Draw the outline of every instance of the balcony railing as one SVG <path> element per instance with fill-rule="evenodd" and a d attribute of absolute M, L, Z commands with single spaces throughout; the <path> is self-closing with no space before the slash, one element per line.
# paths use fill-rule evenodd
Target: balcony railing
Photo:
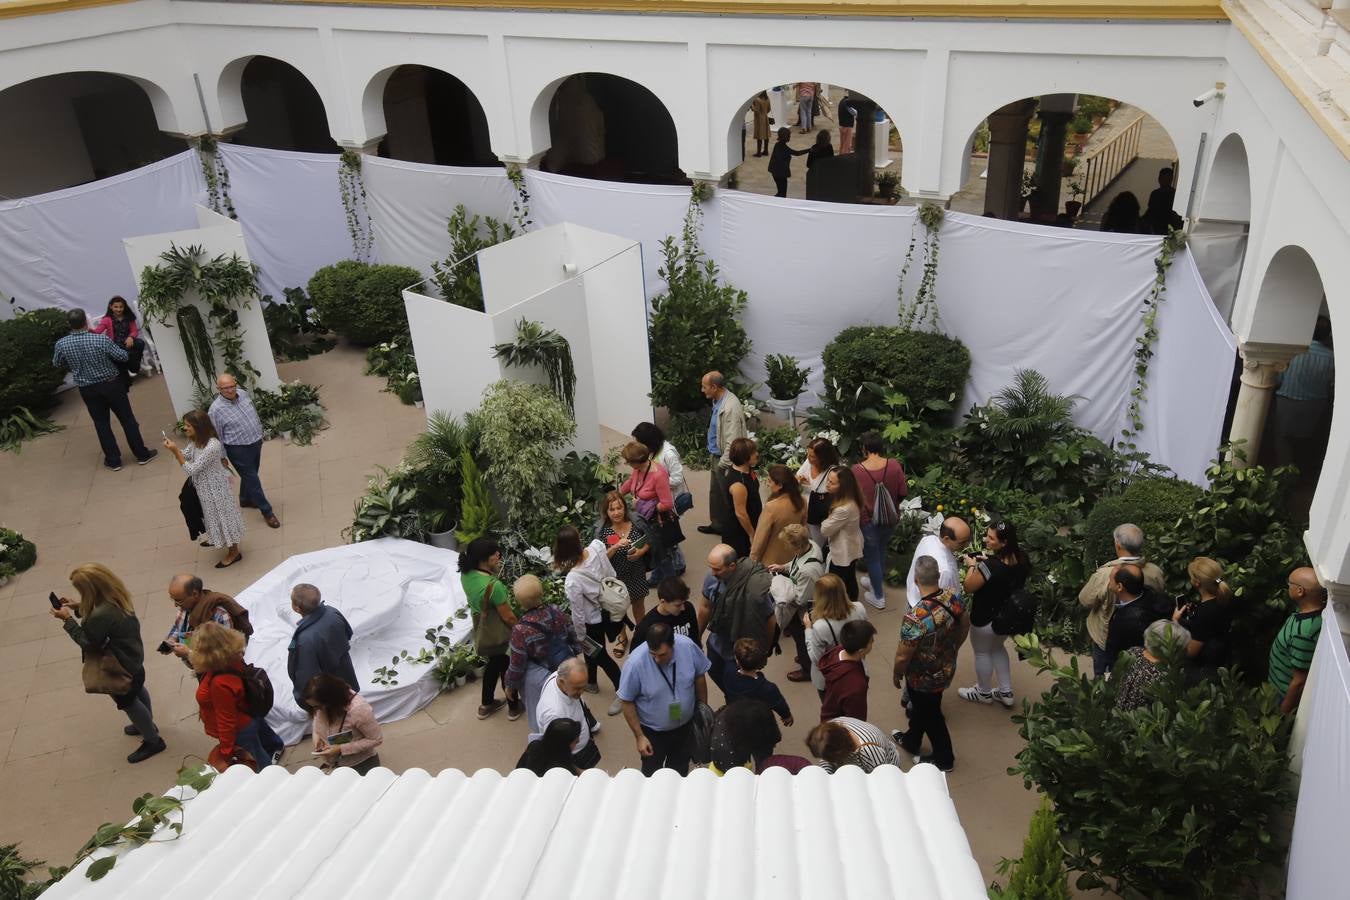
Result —
<path fill-rule="evenodd" d="M 1141 114 L 1108 140 L 1089 151 L 1083 157 L 1081 182 L 1084 192 L 1083 205 L 1090 204 L 1107 189 L 1138 156 L 1142 124 L 1145 116 Z"/>

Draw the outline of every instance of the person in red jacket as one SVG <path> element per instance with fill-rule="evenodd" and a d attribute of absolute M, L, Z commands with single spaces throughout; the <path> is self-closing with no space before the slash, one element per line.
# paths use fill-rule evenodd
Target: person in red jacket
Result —
<path fill-rule="evenodd" d="M 196 693 L 200 717 L 207 735 L 218 742 L 208 755 L 208 762 L 220 772 L 232 764 L 245 764 L 255 771 L 272 763 L 272 757 L 260 740 L 258 722 L 249 716 L 243 676 L 245 640 L 243 633 L 208 620 L 192 633 L 189 660 L 201 679 Z"/>
<path fill-rule="evenodd" d="M 825 679 L 826 685 L 821 708 L 821 722 L 840 717 L 850 717 L 865 721 L 867 717 L 868 676 L 863 661 L 874 647 L 876 627 L 866 620 L 854 620 L 844 624 L 840 631 L 840 643 L 823 654 L 817 664 Z"/>

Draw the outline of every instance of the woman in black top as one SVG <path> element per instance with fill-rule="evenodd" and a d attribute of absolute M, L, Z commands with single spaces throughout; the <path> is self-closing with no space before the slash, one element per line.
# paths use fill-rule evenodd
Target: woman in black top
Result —
<path fill-rule="evenodd" d="M 1196 681 L 1215 676 L 1218 668 L 1228 665 L 1228 636 L 1232 621 L 1232 592 L 1224 581 L 1222 568 L 1217 561 L 1206 557 L 1195 557 L 1187 567 L 1191 584 L 1198 594 L 1200 599 L 1183 603 L 1172 616 L 1173 621 L 1188 629 L 1190 639 L 1184 651 L 1189 662 L 1187 676 Z"/>
<path fill-rule="evenodd" d="M 726 471 L 724 479 L 726 487 L 726 507 L 732 514 L 722 533 L 723 541 L 736 550 L 739 559 L 750 555 L 753 537 L 762 509 L 762 502 L 758 480 L 753 470 L 759 458 L 756 443 L 748 438 L 738 438 L 731 443 L 728 454 L 732 467 Z"/>
<path fill-rule="evenodd" d="M 809 152 L 809 147 L 797 150 L 791 148 L 788 143 L 791 133 L 787 127 L 780 127 L 777 132 L 777 140 L 770 154 L 767 170 L 774 180 L 777 190 L 775 196 L 787 198 L 787 188 L 788 180 L 791 174 L 791 157 L 801 155 Z"/>
<path fill-rule="evenodd" d="M 978 557 L 967 555 L 962 559 L 967 567 L 962 584 L 965 593 L 972 596 L 970 641 L 974 651 L 977 682 L 976 686 L 959 689 L 959 696 L 968 701 L 990 704 L 996 699 L 1007 708 L 1014 707 L 1010 663 L 1004 636 L 994 632 L 992 622 L 1010 596 L 1025 585 L 1030 569 L 1028 557 L 1020 548 L 1015 527 L 1004 519 L 990 523 L 985 536 L 986 555 Z M 992 689 L 992 677 L 996 671 L 999 681 L 998 690 Z"/>
<path fill-rule="evenodd" d="M 571 774 L 579 774 L 572 760 L 574 749 L 580 737 L 581 729 L 579 722 L 569 718 L 560 718 L 551 721 L 540 738 L 530 743 L 518 761 L 515 769 L 527 769 L 542 777 L 550 769 L 563 769 Z"/>
<path fill-rule="evenodd" d="M 818 134 L 814 145 L 808 151 L 806 164 L 808 172 L 819 159 L 830 157 L 835 155 L 830 139 L 830 134 L 828 130 L 821 130 Z"/>

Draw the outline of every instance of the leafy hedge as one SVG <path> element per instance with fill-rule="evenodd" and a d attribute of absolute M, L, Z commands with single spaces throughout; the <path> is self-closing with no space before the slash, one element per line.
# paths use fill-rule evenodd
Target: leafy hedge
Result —
<path fill-rule="evenodd" d="M 422 280 L 422 274 L 407 266 L 376 265 L 350 260 L 345 260 L 318 270 L 308 284 L 309 294 L 321 320 L 325 326 L 354 343 L 367 346 L 390 341 L 407 332 L 408 326 L 401 290 Z"/>
<path fill-rule="evenodd" d="M 65 371 L 52 366 L 53 349 L 57 340 L 69 332 L 65 310 L 45 308 L 19 314 L 12 319 L 0 322 L 0 418 L 6 417 L 22 406 L 36 414 L 48 409 L 55 403 L 55 392 L 65 379 Z"/>
<path fill-rule="evenodd" d="M 928 401 L 947 401 L 963 392 L 970 368 L 970 351 L 958 340 L 941 334 L 884 326 L 854 326 L 842 330 L 826 347 L 823 354 L 824 374 L 849 391 L 866 382 L 874 382 L 901 393 L 910 401 L 911 408 L 925 412 Z"/>
<path fill-rule="evenodd" d="M 1180 518 L 1195 508 L 1205 491 L 1195 485 L 1178 479 L 1155 476 L 1134 478 L 1122 494 L 1105 498 L 1095 504 L 1084 525 L 1084 542 L 1090 562 L 1097 565 L 1115 557 L 1113 531 L 1121 523 L 1137 524 L 1145 533 L 1146 555 L 1150 555 L 1152 541 L 1164 534 L 1171 534 Z"/>

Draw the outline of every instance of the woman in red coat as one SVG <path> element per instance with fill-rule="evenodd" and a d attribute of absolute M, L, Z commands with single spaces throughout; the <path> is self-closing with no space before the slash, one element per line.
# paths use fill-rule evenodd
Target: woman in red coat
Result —
<path fill-rule="evenodd" d="M 196 694 L 200 717 L 207 735 L 216 739 L 217 743 L 208 756 L 208 762 L 221 772 L 232 764 L 245 764 L 255 771 L 271 763 L 271 756 L 263 746 L 259 736 L 259 723 L 249 715 L 243 676 L 245 639 L 242 632 L 207 621 L 192 633 L 189 660 L 201 678 Z"/>

